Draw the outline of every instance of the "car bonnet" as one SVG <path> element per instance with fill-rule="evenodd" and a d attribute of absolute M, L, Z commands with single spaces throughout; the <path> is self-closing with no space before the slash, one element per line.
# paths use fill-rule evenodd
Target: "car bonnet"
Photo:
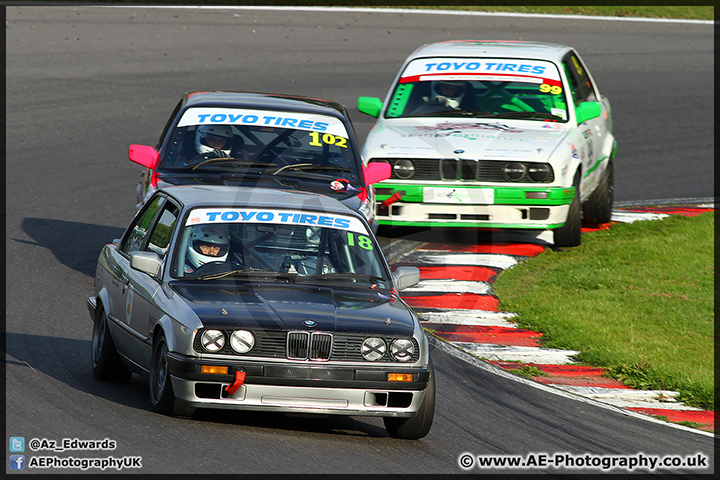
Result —
<path fill-rule="evenodd" d="M 509 121 L 500 119 L 457 119 L 399 119 L 387 120 L 376 126 L 369 136 L 365 146 L 364 155 L 368 158 L 378 157 L 391 158 L 458 158 L 499 159 L 518 159 L 541 162 L 547 161 L 548 157 L 567 136 L 568 128 L 565 124 L 550 122 Z"/>
<path fill-rule="evenodd" d="M 312 330 L 349 333 L 371 333 L 392 336 L 412 336 L 416 326 L 415 318 L 407 307 L 397 297 L 377 291 L 319 286 L 263 283 L 257 282 L 206 282 L 202 285 L 195 282 L 173 282 L 172 287 L 192 309 L 204 325 L 219 328 L 232 328 L 237 327 L 267 330 L 309 330 L 303 323 L 306 319 L 316 322 Z"/>

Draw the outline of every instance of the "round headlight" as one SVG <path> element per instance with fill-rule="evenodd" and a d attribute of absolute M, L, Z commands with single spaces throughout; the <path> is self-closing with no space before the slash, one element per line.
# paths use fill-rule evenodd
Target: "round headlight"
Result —
<path fill-rule="evenodd" d="M 503 169 L 503 174 L 505 178 L 510 181 L 516 182 L 521 180 L 525 175 L 526 171 L 525 165 L 519 162 L 509 162 L 504 164 Z"/>
<path fill-rule="evenodd" d="M 395 175 L 399 178 L 404 179 L 408 179 L 412 177 L 415 172 L 415 168 L 414 164 L 411 160 L 405 159 L 401 159 L 396 161 L 393 167 L 393 171 Z"/>
<path fill-rule="evenodd" d="M 385 343 L 383 339 L 375 337 L 371 337 L 365 339 L 362 344 L 361 348 L 361 352 L 363 356 L 366 360 L 372 361 L 376 361 L 384 356 L 387 348 Z"/>
<path fill-rule="evenodd" d="M 225 344 L 225 338 L 223 332 L 218 330 L 207 330 L 203 332 L 201 338 L 201 342 L 204 349 L 210 352 L 216 352 L 222 349 Z"/>
<path fill-rule="evenodd" d="M 548 179 L 551 170 L 548 164 L 539 164 L 531 164 L 528 169 L 528 175 L 530 179 L 536 182 L 543 182 Z"/>
<path fill-rule="evenodd" d="M 233 350 L 240 354 L 246 353 L 252 349 L 255 343 L 254 335 L 250 332 L 245 330 L 237 330 L 232 333 L 230 340 L 230 344 Z"/>
<path fill-rule="evenodd" d="M 409 361 L 412 357 L 414 352 L 414 345 L 412 341 L 408 339 L 396 339 L 391 343 L 390 352 L 392 357 L 396 360 L 401 362 L 405 362 Z"/>

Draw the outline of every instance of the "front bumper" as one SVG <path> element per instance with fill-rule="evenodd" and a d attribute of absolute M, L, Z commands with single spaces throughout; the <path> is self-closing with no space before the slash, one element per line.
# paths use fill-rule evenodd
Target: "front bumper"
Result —
<path fill-rule="evenodd" d="M 424 398 L 430 373 L 428 369 L 394 365 L 371 368 L 363 366 L 343 366 L 312 363 L 278 363 L 251 361 L 200 360 L 176 354 L 168 354 L 168 362 L 174 393 L 178 400 L 193 407 L 220 408 L 277 412 L 294 412 L 351 415 L 391 417 L 412 417 L 416 414 Z M 201 365 L 220 365 L 228 367 L 228 375 L 199 373 Z M 236 371 L 243 371 L 246 375 L 243 384 L 230 396 L 224 389 L 234 383 Z M 412 381 L 406 382 L 387 381 L 387 375 L 391 373 L 412 373 Z"/>
<path fill-rule="evenodd" d="M 529 229 L 552 229 L 561 227 L 565 222 L 574 194 L 574 188 L 551 187 L 541 188 L 472 186 L 455 184 L 429 185 L 391 184 L 382 186 L 377 193 L 377 204 L 376 219 L 380 225 L 399 225 L 429 227 L 436 226 Z M 439 186 L 445 191 L 456 191 L 455 198 L 441 202 L 425 200 L 424 188 L 437 189 Z M 480 195 L 474 192 L 487 191 L 490 194 Z M 472 200 L 483 197 L 491 201 Z"/>

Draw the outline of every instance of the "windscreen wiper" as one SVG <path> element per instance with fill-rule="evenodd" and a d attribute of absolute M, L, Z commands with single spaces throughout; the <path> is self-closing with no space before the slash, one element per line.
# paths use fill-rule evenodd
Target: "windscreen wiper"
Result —
<path fill-rule="evenodd" d="M 351 172 L 353 170 L 343 167 L 327 165 L 318 165 L 310 163 L 300 163 L 302 164 L 286 165 L 273 172 L 273 175 L 277 175 L 279 173 L 285 170 L 330 170 L 347 172 Z"/>

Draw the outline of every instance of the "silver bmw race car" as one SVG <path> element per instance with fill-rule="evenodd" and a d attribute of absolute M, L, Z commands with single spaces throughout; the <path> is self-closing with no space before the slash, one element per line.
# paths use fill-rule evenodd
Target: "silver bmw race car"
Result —
<path fill-rule="evenodd" d="M 364 216 L 330 197 L 312 193 L 225 186 L 178 186 L 159 189 L 147 200 L 121 238 L 103 247 L 97 263 L 94 295 L 87 300 L 93 324 L 91 359 L 93 373 L 100 380 L 127 381 L 133 372 L 148 378 L 150 399 L 155 411 L 172 415 L 191 415 L 197 407 L 370 416 L 381 416 L 391 437 L 420 438 L 427 434 L 432 423 L 435 400 L 435 380 L 426 337 L 415 314 L 398 295 L 398 291 L 419 282 L 417 267 L 399 267 L 392 273 Z"/>

